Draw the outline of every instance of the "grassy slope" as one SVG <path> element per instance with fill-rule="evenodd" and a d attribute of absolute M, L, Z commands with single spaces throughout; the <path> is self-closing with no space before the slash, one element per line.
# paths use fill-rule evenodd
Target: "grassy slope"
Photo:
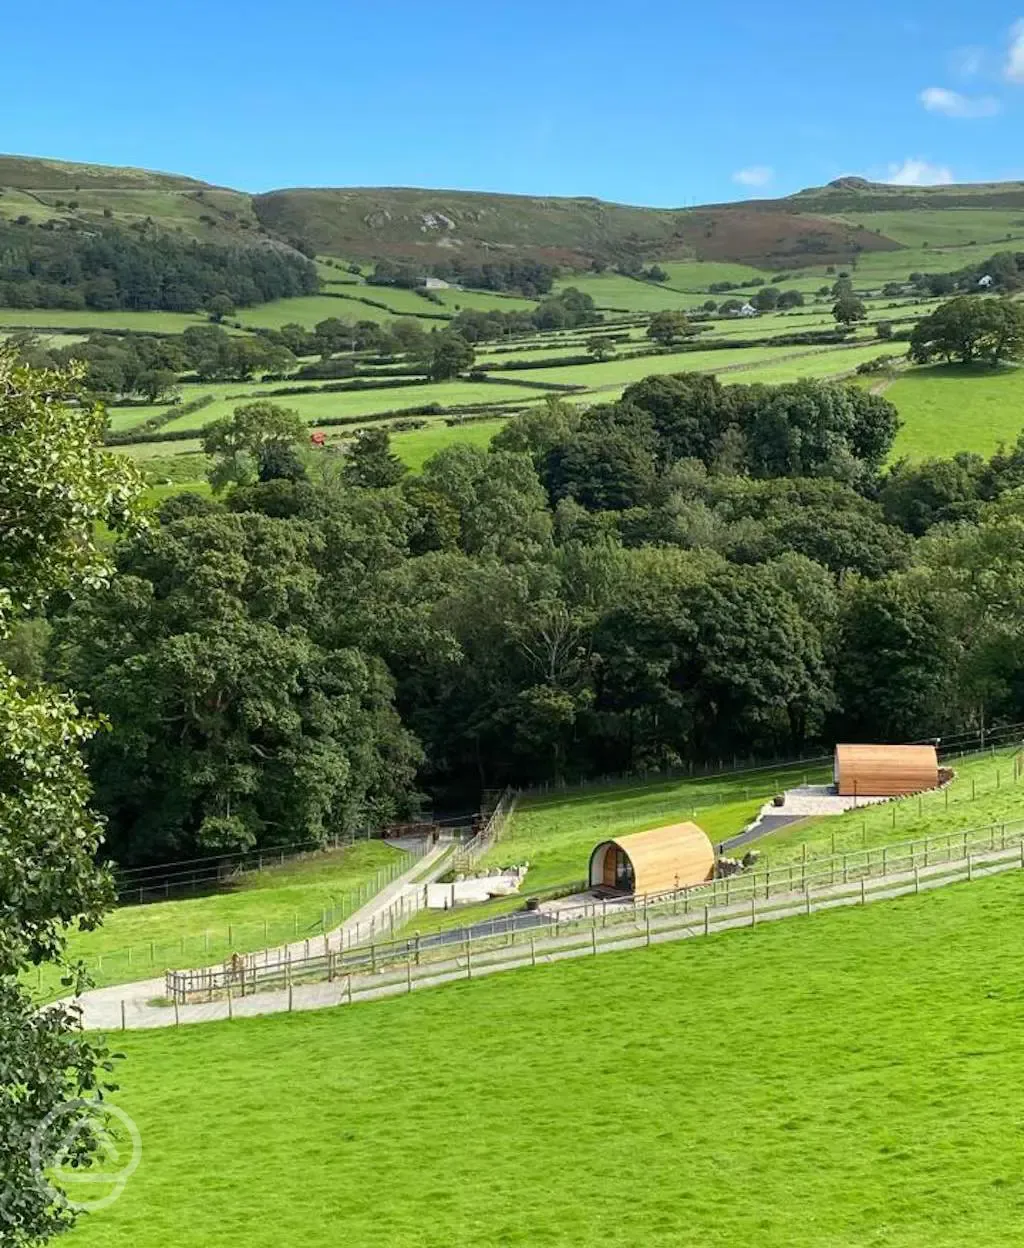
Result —
<path fill-rule="evenodd" d="M 819 351 L 782 363 L 775 364 L 769 361 L 751 368 L 728 373 L 722 379 L 724 383 L 765 384 L 775 384 L 807 378 L 825 379 L 840 376 L 855 369 L 859 364 L 876 359 L 879 355 L 899 354 L 898 343 L 895 348 L 883 342 L 872 342 L 858 347 Z"/>
<path fill-rule="evenodd" d="M 1000 442 L 1014 444 L 1024 427 L 1024 369 L 1009 368 L 996 371 L 984 366 L 968 368 L 945 366 L 936 366 L 907 371 L 886 390 L 885 397 L 896 405 L 903 423 L 896 442 L 895 453 L 915 460 L 931 457 L 946 457 L 955 450 L 969 450 L 988 455 L 994 452 Z"/>
<path fill-rule="evenodd" d="M 526 1244 L 560 1248 L 693 1247 L 760 1248 L 941 1248 L 1018 1243 L 1024 1186 L 1016 1037 L 1024 1020 L 1024 873 L 854 910 L 831 912 L 694 941 L 519 972 L 379 1003 L 118 1038 L 126 1057 L 117 1099 L 139 1124 L 144 1160 L 119 1201 L 68 1237 L 69 1248 L 174 1245 L 183 1248 L 272 1248 L 329 1239 L 366 1248 L 481 1248 Z"/>
<path fill-rule="evenodd" d="M 278 866 L 269 866 L 263 872 L 244 875 L 232 891 L 136 906 L 122 906 L 109 914 L 100 930 L 73 934 L 69 947 L 71 957 L 84 959 L 98 985 L 119 983 L 161 974 L 169 966 L 211 964 L 235 952 L 244 952 L 314 935 L 321 930 L 323 911 L 338 921 L 355 906 L 355 891 L 376 878 L 378 872 L 403 863 L 404 854 L 380 841 L 370 841 Z"/>
<path fill-rule="evenodd" d="M 472 422 L 456 426 L 448 426 L 441 422 L 436 422 L 423 429 L 392 434 L 391 447 L 413 472 L 419 472 L 426 461 L 438 451 L 456 443 L 464 443 L 486 449 L 491 439 L 504 425 L 504 419 L 497 419 Z"/>
<path fill-rule="evenodd" d="M 714 372 L 736 381 L 761 380 L 783 381 L 806 376 L 829 376 L 853 369 L 861 362 L 886 352 L 886 344 L 874 342 L 853 348 L 801 347 L 760 347 L 681 352 L 668 355 L 609 361 L 605 363 L 531 370 L 527 375 L 539 381 L 584 384 L 607 399 L 606 391 L 635 382 L 652 375 L 686 372 Z"/>
<path fill-rule="evenodd" d="M 870 230 L 877 230 L 909 248 L 921 248 L 928 243 L 928 248 L 977 245 L 997 250 L 1009 245 L 1007 234 L 1018 240 L 1024 233 L 1024 209 L 950 208 L 919 208 L 911 211 L 875 211 L 867 213 L 851 213 L 842 218 L 861 225 Z"/>
<path fill-rule="evenodd" d="M 841 816 L 807 820 L 758 841 L 758 849 L 768 855 L 772 864 L 786 862 L 803 856 L 805 844 L 808 856 L 830 855 L 833 846 L 840 853 L 861 848 L 958 833 L 1005 822 L 1019 825 L 1024 818 L 1024 780 L 1015 778 L 1013 748 L 1004 748 L 990 754 L 981 754 L 948 763 L 957 772 L 955 781 L 945 790 L 850 811 Z"/>
<path fill-rule="evenodd" d="M 716 844 L 741 831 L 774 793 L 804 781 L 826 782 L 831 771 L 827 764 L 814 769 L 801 767 L 705 780 L 635 783 L 607 788 L 590 788 L 527 800 L 520 805 L 505 837 L 481 862 L 488 867 L 528 861 L 531 865 L 522 894 L 575 884 L 585 878 L 591 850 L 602 839 L 689 819 L 695 820 Z M 948 791 L 852 811 L 845 816 L 808 820 L 757 841 L 756 849 L 774 864 L 839 852 L 946 833 L 1024 817 L 1024 782 L 1014 782 L 1012 755 L 1005 751 L 955 762 L 957 778 Z M 422 931 L 456 926 L 522 907 L 519 898 L 457 908 L 452 912 L 416 917 L 412 925 Z"/>
<path fill-rule="evenodd" d="M 208 318 L 200 314 L 192 314 L 154 311 L 148 312 L 117 311 L 103 312 L 90 310 L 66 311 L 55 309 L 20 309 L 0 307 L 0 324 L 6 329 L 28 329 L 73 328 L 88 333 L 96 331 L 113 332 L 120 330 L 136 330 L 172 334 L 181 333 L 193 325 L 208 324 Z M 76 339 L 67 339 L 68 345 Z"/>
<path fill-rule="evenodd" d="M 436 403 L 451 407 L 479 404 L 501 404 L 516 405 L 541 397 L 544 391 L 527 385 L 501 386 L 480 382 L 447 382 L 410 386 L 341 392 L 294 394 L 271 399 L 283 406 L 294 409 L 310 424 L 331 417 L 356 417 Z M 164 428 L 169 431 L 198 429 L 230 413 L 248 399 L 223 397 L 203 408 L 172 421 Z M 260 388 L 243 386 L 239 390 L 258 394 Z"/>
<path fill-rule="evenodd" d="M 754 818 L 758 809 L 775 791 L 801 777 L 802 770 L 785 769 L 705 779 L 664 781 L 571 791 L 524 801 L 517 811 L 506 836 L 483 860 L 484 866 L 529 861 L 531 865 L 525 890 L 549 888 L 586 878 L 590 853 L 600 840 L 695 818 L 715 843 L 736 833 Z"/>
<path fill-rule="evenodd" d="M 664 309 L 691 309 L 697 307 L 707 299 L 708 295 L 674 289 L 654 283 L 634 279 L 613 273 L 598 274 L 570 274 L 555 284 L 556 291 L 571 287 L 575 287 L 593 298 L 598 308 L 603 310 L 632 311 L 648 313 Z"/>

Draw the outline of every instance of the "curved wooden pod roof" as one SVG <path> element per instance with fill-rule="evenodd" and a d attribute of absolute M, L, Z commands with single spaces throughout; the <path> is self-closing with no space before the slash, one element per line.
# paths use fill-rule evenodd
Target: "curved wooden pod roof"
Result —
<path fill-rule="evenodd" d="M 939 769 L 936 747 L 929 745 L 862 745 L 845 744 L 835 747 L 835 778 L 838 794 L 842 796 L 902 796 L 938 787 Z"/>
<path fill-rule="evenodd" d="M 612 839 L 599 844 L 592 853 L 590 863 L 590 880 L 594 885 L 594 865 L 602 851 L 611 846 L 618 847 L 628 856 L 634 871 L 634 893 L 641 896 L 654 894 L 703 883 L 713 877 L 715 864 L 714 847 L 702 829 L 693 822 L 685 822 Z"/>

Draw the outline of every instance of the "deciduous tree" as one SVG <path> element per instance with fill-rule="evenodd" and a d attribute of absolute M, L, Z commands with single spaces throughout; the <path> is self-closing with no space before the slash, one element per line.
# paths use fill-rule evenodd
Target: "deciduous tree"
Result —
<path fill-rule="evenodd" d="M 38 1012 L 21 978 L 29 968 L 62 958 L 68 926 L 95 927 L 112 896 L 109 878 L 96 864 L 102 826 L 89 807 L 90 792 L 81 751 L 97 724 L 77 710 L 71 698 L 33 681 L 26 683 L 3 666 L 0 673 L 0 1241 L 18 1248 L 39 1244 L 73 1223 L 73 1211 L 53 1198 L 32 1161 L 35 1145 L 46 1168 L 65 1138 L 75 1138 L 71 1157 L 87 1167 L 100 1145 L 84 1102 L 103 1095 L 109 1067 L 102 1044 L 80 1031 L 75 1010 L 55 1005 Z M 93 539 L 97 521 L 123 527 L 140 483 L 128 465 L 102 450 L 104 414 L 86 403 L 70 406 L 63 399 L 81 391 L 81 373 L 35 372 L 18 364 L 13 352 L 0 346 L 0 642 L 6 641 L 19 618 L 55 593 L 74 596 L 103 581 L 105 562 Z M 44 1129 L 50 1112 L 59 1113 L 60 1133 Z"/>

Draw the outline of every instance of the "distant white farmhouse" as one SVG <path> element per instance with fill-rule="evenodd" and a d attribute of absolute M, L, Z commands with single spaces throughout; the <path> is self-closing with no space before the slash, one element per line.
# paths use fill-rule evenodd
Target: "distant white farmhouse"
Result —
<path fill-rule="evenodd" d="M 424 283 L 424 288 L 428 290 L 446 290 L 451 289 L 451 284 L 443 279 L 427 276 Z"/>
<path fill-rule="evenodd" d="M 742 317 L 755 317 L 758 315 L 758 311 L 751 303 L 747 302 L 739 310 L 738 315 Z"/>
<path fill-rule="evenodd" d="M 979 279 L 977 283 L 979 287 L 987 289 L 991 287 L 994 283 L 994 278 L 990 275 L 986 274 Z"/>

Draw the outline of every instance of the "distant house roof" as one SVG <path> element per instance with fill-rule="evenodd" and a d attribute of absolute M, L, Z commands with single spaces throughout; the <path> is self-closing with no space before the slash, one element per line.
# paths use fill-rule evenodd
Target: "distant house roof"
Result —
<path fill-rule="evenodd" d="M 750 303 L 748 302 L 743 304 L 738 313 L 743 316 L 754 316 L 758 315 L 758 310 Z"/>
<path fill-rule="evenodd" d="M 992 276 L 988 274 L 986 274 L 979 279 L 978 284 L 980 286 L 989 287 L 993 284 L 994 280 Z"/>

